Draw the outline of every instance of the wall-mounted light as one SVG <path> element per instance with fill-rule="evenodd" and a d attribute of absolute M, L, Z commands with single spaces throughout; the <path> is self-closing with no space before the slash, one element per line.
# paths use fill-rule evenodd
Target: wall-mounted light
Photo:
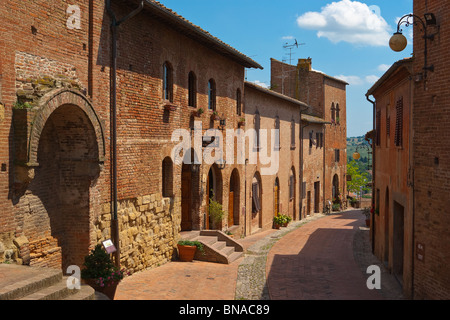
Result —
<path fill-rule="evenodd" d="M 428 33 L 427 26 L 436 26 L 437 21 L 435 15 L 432 13 L 426 13 L 424 16 L 425 22 L 418 16 L 414 14 L 409 14 L 404 16 L 399 20 L 397 28 L 397 32 L 394 33 L 389 42 L 390 48 L 394 51 L 399 52 L 403 51 L 406 47 L 408 43 L 406 37 L 402 33 L 401 27 L 403 24 L 407 27 L 412 25 L 416 26 L 420 23 L 422 25 L 424 34 L 424 60 L 425 60 L 423 69 L 424 71 L 424 78 L 428 77 L 427 76 L 427 71 L 434 71 L 434 65 L 428 65 L 427 57 L 428 51 L 428 41 L 432 41 L 437 33 L 431 34 Z"/>
<path fill-rule="evenodd" d="M 224 118 L 220 119 L 220 125 L 219 123 L 220 129 L 221 130 L 223 131 L 226 126 L 226 119 L 222 119 Z"/>

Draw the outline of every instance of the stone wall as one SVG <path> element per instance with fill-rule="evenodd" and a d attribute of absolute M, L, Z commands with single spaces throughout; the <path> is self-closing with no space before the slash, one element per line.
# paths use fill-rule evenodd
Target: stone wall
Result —
<path fill-rule="evenodd" d="M 180 201 L 175 198 L 162 198 L 160 193 L 120 201 L 118 205 L 118 213 L 121 261 L 121 267 L 122 267 L 133 273 L 138 271 L 159 266 L 171 260 L 174 256 L 180 227 L 180 211 L 179 213 Z M 111 238 L 111 220 L 112 216 L 109 203 L 103 204 L 103 214 L 99 215 L 94 224 L 94 228 L 98 242 Z"/>

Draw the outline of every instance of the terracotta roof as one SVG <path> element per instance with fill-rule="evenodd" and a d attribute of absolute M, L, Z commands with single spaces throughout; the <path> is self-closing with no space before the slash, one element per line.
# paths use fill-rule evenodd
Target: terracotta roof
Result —
<path fill-rule="evenodd" d="M 247 86 L 273 96 L 287 101 L 298 105 L 304 107 L 310 107 L 305 103 L 301 101 L 290 97 L 279 93 L 269 89 L 263 87 L 251 82 L 245 81 L 245 86 Z"/>
<path fill-rule="evenodd" d="M 381 84 L 393 74 L 397 70 L 401 67 L 409 64 L 412 63 L 413 59 L 412 57 L 408 57 L 398 61 L 393 64 L 377 82 L 370 88 L 366 94 L 367 97 L 373 94 L 377 88 L 381 86 Z"/>
<path fill-rule="evenodd" d="M 330 122 L 328 122 L 321 118 L 313 115 L 306 114 L 302 114 L 302 120 L 306 122 L 318 124 L 330 124 Z"/>
<path fill-rule="evenodd" d="M 155 17 L 165 22 L 178 31 L 190 37 L 206 46 L 211 48 L 223 55 L 235 61 L 248 68 L 264 69 L 261 65 L 229 45 L 223 42 L 198 26 L 192 23 L 172 10 L 166 7 L 158 1 L 150 0 L 144 0 L 144 8 Z M 133 2 L 141 2 L 133 0 Z"/>

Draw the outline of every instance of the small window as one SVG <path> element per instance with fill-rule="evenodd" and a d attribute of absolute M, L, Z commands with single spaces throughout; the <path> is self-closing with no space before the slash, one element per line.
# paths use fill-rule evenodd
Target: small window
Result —
<path fill-rule="evenodd" d="M 197 105 L 197 80 L 196 76 L 194 72 L 190 72 L 188 78 L 188 105 L 195 108 Z"/>
<path fill-rule="evenodd" d="M 289 198 L 290 200 L 294 199 L 295 195 L 295 177 L 292 170 L 291 169 L 289 180 Z"/>
<path fill-rule="evenodd" d="M 336 106 L 336 112 L 335 110 L 336 116 L 336 123 L 339 124 L 340 124 L 340 108 L 338 103 Z"/>
<path fill-rule="evenodd" d="M 173 165 L 172 161 L 170 157 L 166 157 L 163 161 L 162 166 L 162 193 L 163 197 L 172 197 L 173 195 Z"/>
<path fill-rule="evenodd" d="M 334 103 L 332 103 L 331 110 L 331 119 L 332 123 L 335 123 L 336 121 L 336 109 Z"/>
<path fill-rule="evenodd" d="M 295 148 L 296 143 L 295 140 L 296 135 L 295 134 L 295 121 L 293 118 L 291 121 L 291 149 Z"/>
<path fill-rule="evenodd" d="M 316 149 L 320 147 L 320 133 L 317 132 L 316 135 Z"/>
<path fill-rule="evenodd" d="M 275 142 L 274 149 L 276 150 L 280 150 L 280 120 L 279 116 L 276 116 L 275 121 L 275 138 Z"/>
<path fill-rule="evenodd" d="M 260 115 L 258 109 L 255 113 L 254 122 L 255 135 L 254 142 L 254 147 L 257 149 L 259 149 L 260 143 Z"/>
<path fill-rule="evenodd" d="M 242 115 L 242 103 L 241 90 L 239 89 L 237 89 L 236 96 L 236 114 L 240 116 Z"/>
<path fill-rule="evenodd" d="M 397 101 L 396 110 L 396 116 L 395 137 L 395 144 L 398 148 L 403 146 L 403 97 L 402 97 Z"/>
<path fill-rule="evenodd" d="M 340 151 L 339 149 L 335 149 L 335 162 L 338 162 L 336 163 L 340 162 Z"/>
<path fill-rule="evenodd" d="M 376 145 L 379 146 L 380 146 L 381 142 L 381 111 L 377 111 L 376 116 Z"/>
<path fill-rule="evenodd" d="M 216 111 L 216 85 L 214 80 L 212 79 L 210 79 L 208 83 L 208 110 Z"/>
<path fill-rule="evenodd" d="M 313 132 L 311 132 L 313 131 L 309 132 L 309 148 L 311 149 L 313 146 Z"/>
<path fill-rule="evenodd" d="M 170 64 L 171 63 L 165 62 L 163 66 L 163 98 L 168 101 L 173 102 L 173 70 Z"/>

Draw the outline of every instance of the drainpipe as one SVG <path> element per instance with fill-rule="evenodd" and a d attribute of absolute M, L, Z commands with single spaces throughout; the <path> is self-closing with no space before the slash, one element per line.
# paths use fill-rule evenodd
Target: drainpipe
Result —
<path fill-rule="evenodd" d="M 118 21 L 115 14 L 111 8 L 111 0 L 106 0 L 106 8 L 111 18 L 111 31 L 112 35 L 111 52 L 111 82 L 110 86 L 111 96 L 110 108 L 111 116 L 110 122 L 111 146 L 111 196 L 112 200 L 111 203 L 113 216 L 112 219 L 111 233 L 115 241 L 116 250 L 115 255 L 115 263 L 117 268 L 120 268 L 120 257 L 119 234 L 119 228 L 117 214 L 117 135 L 117 32 L 119 26 L 139 13 L 144 8 L 144 1 L 141 2 L 139 7 L 122 19 Z"/>
<path fill-rule="evenodd" d="M 372 207 L 374 207 L 374 201 L 375 201 L 374 197 L 376 197 L 375 190 L 375 168 L 376 156 L 375 147 L 376 143 L 375 141 L 377 134 L 375 130 L 376 130 L 376 114 L 375 116 L 376 108 L 376 102 L 369 99 L 369 95 L 366 95 L 366 99 L 372 104 L 373 108 L 373 132 L 374 136 L 372 139 L 372 181 Z M 372 215 L 371 220 L 372 232 L 372 253 L 374 253 L 375 243 L 375 229 L 374 231 L 375 225 L 375 218 L 373 213 Z"/>
<path fill-rule="evenodd" d="M 300 187 L 299 189 L 301 190 L 299 197 L 300 198 L 299 205 L 299 220 L 302 220 L 303 210 L 303 196 L 304 192 L 303 187 L 303 166 L 304 162 L 303 155 L 304 155 L 303 150 L 303 146 L 304 128 L 308 127 L 310 125 L 308 124 L 304 126 L 302 124 L 302 114 L 307 111 L 310 108 L 308 107 L 305 109 L 300 109 L 300 169 L 300 179 L 299 183 Z"/>

